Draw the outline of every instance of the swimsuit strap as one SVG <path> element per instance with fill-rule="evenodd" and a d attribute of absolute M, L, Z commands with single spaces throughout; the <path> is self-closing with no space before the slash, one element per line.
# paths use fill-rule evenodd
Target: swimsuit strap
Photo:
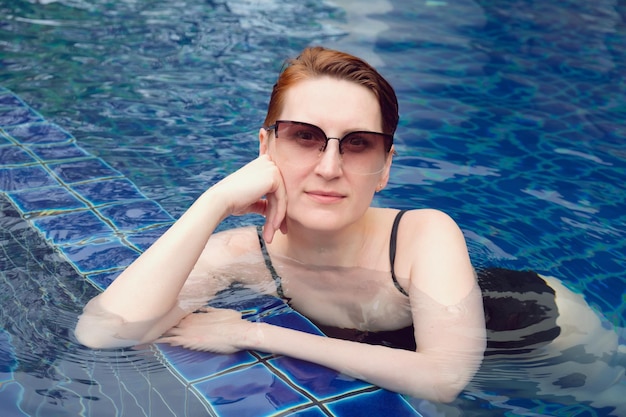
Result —
<path fill-rule="evenodd" d="M 389 250 L 391 271 L 392 279 L 395 286 L 402 294 L 407 296 L 409 295 L 400 285 L 397 280 L 395 272 L 394 267 L 396 252 L 396 243 L 399 223 L 402 217 L 407 210 L 400 210 L 397 214 L 394 220 L 391 233 Z"/>
<path fill-rule="evenodd" d="M 270 273 L 275 283 L 278 296 L 283 299 L 285 299 L 282 286 L 282 282 L 281 278 L 277 273 L 271 261 L 271 259 L 267 250 L 265 242 L 262 234 L 264 229 L 259 224 L 256 228 L 260 246 L 261 250 L 266 266 Z"/>

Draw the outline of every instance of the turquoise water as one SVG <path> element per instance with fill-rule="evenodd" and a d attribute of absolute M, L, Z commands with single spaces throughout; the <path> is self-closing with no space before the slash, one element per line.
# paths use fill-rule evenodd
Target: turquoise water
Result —
<path fill-rule="evenodd" d="M 174 219 L 209 185 L 257 155 L 256 137 L 271 87 L 284 59 L 310 44 L 323 44 L 357 53 L 374 63 L 397 89 L 402 119 L 396 141 L 398 152 L 389 187 L 377 196 L 375 204 L 400 208 L 437 207 L 451 214 L 465 230 L 474 264 L 534 270 L 561 278 L 606 318 L 605 326 L 626 327 L 626 190 L 626 83 L 626 5 L 623 1 L 570 2 L 494 1 L 407 1 L 373 2 L 355 8 L 348 2 L 306 2 L 198 1 L 57 1 L 37 3 L 0 0 L 0 85 L 15 93 L 47 119 L 71 133 L 82 150 L 102 160 Z M 103 370 L 113 355 L 124 370 L 132 381 L 143 380 L 146 390 L 173 377 L 147 352 L 89 353 L 73 345 L 68 331 L 76 314 L 95 290 L 55 252 L 3 201 L 3 277 L 38 278 L 11 293 L 3 286 L 1 341 L 10 340 L 15 352 L 6 355 L 7 369 L 21 368 L 25 386 L 33 387 L 32 401 L 60 402 L 64 375 L 72 374 L 71 364 L 90 361 L 101 374 L 121 372 Z M 571 398 L 542 398 L 529 390 L 504 391 L 495 386 L 489 392 L 465 394 L 446 411 L 463 415 L 605 415 L 608 410 L 572 404 Z M 191 416 L 198 406 L 194 398 L 181 389 L 183 407 Z M 257 218 L 229 219 L 222 228 L 257 222 Z M 67 299 L 52 291 L 59 283 L 68 288 Z M 76 397 L 90 397 L 88 377 L 79 378 L 87 388 Z M 59 345 L 49 344 L 50 335 L 64 335 Z M 14 308 L 5 307 L 10 299 L 23 300 Z"/>

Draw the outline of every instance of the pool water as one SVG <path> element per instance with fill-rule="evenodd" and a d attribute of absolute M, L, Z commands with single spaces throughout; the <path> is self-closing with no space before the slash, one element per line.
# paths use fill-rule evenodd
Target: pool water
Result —
<path fill-rule="evenodd" d="M 227 415 L 232 409 L 208 406 L 200 393 L 217 389 L 198 376 L 198 359 L 182 351 L 133 350 L 93 352 L 78 346 L 70 331 L 83 305 L 171 223 L 210 185 L 257 155 L 257 136 L 271 88 L 284 59 L 315 43 L 354 52 L 376 65 L 397 90 L 402 118 L 396 138 L 396 156 L 389 186 L 376 196 L 375 205 L 400 208 L 435 207 L 450 213 L 464 230 L 474 265 L 529 269 L 560 278 L 604 317 L 604 327 L 626 327 L 626 82 L 626 4 L 622 1 L 377 1 L 356 5 L 349 1 L 308 2 L 250 1 L 26 1 L 0 0 L 0 193 L 0 298 L 0 408 L 13 415 Z M 566 396 L 538 396 L 534 386 L 508 390 L 496 384 L 483 392 L 468 391 L 448 407 L 413 401 L 423 415 L 609 415 L 609 407 L 593 406 Z M 307 394 L 299 415 L 359 415 L 355 401 L 326 406 L 319 393 Z M 274 359 L 244 356 L 231 361 L 250 364 L 250 375 L 266 378 L 256 365 L 301 366 L 269 362 Z M 30 168 L 42 165 L 80 198 L 72 198 Z M 386 393 L 350 382 L 333 393 L 374 393 L 395 404 Z M 221 228 L 256 223 L 260 219 L 253 216 L 226 220 Z M 299 320 L 272 303 L 277 320 Z M 174 373 L 167 361 L 179 363 Z"/>

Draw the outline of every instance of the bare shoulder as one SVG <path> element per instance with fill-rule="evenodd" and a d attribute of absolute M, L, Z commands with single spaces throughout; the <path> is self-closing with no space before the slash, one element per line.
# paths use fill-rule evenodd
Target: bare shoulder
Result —
<path fill-rule="evenodd" d="M 402 231 L 402 238 L 407 247 L 417 250 L 421 253 L 422 250 L 427 250 L 427 253 L 434 250 L 441 245 L 444 247 L 451 243 L 462 244 L 465 248 L 465 241 L 461 230 L 453 218 L 445 212 L 434 209 L 415 209 L 407 211 L 403 216 L 401 224 L 398 229 Z M 427 248 L 419 248 L 420 245 L 427 246 Z"/>
<path fill-rule="evenodd" d="M 425 293 L 442 304 L 450 305 L 455 304 L 465 297 L 475 285 L 475 279 L 474 270 L 471 264 L 464 236 L 460 228 L 453 218 L 444 212 L 434 209 L 409 210 L 404 216 L 401 227 L 403 234 L 398 236 L 400 248 L 405 255 L 405 262 L 409 262 L 409 274 L 412 287 Z"/>

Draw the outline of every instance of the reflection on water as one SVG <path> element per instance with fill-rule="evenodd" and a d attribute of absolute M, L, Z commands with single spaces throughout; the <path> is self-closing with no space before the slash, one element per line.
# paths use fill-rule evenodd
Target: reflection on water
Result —
<path fill-rule="evenodd" d="M 399 153 L 388 189 L 380 193 L 376 204 L 409 208 L 426 206 L 444 209 L 463 225 L 476 266 L 495 264 L 546 271 L 566 279 L 615 324 L 624 325 L 624 224 L 624 87 L 625 5 L 623 1 L 515 2 L 497 0 L 348 2 L 332 3 L 268 1 L 201 1 L 153 2 L 94 0 L 24 1 L 0 0 L 0 37 L 4 39 L 0 80 L 42 113 L 73 133 L 85 148 L 106 160 L 176 216 L 207 186 L 257 154 L 256 135 L 269 92 L 284 59 L 311 43 L 323 43 L 359 52 L 379 63 L 399 93 L 402 121 L 397 138 Z M 47 404 L 70 404 L 76 396 L 58 387 L 69 387 L 88 400 L 107 402 L 105 383 L 112 376 L 144 388 L 133 369 L 154 373 L 149 351 L 89 352 L 74 343 L 71 324 L 93 290 L 34 238 L 3 203 L 0 296 L 0 324 L 11 332 L 1 334 L 2 369 L 31 388 L 26 398 L 45 398 Z M 522 414 L 571 415 L 598 412 L 571 405 L 571 398 L 543 404 L 537 393 L 548 388 L 524 384 L 520 375 L 565 357 L 550 355 L 536 361 L 521 358 L 513 367 L 500 363 L 478 377 L 482 390 L 470 390 L 446 415 Z M 547 385 L 573 388 L 582 379 L 556 372 L 559 379 L 546 379 Z M 118 364 L 127 374 L 120 376 L 112 364 Z M 569 366 L 591 371 L 574 361 Z M 240 225 L 241 220 L 229 221 L 224 226 Z M 599 374 L 610 379 L 612 371 Z"/>
<path fill-rule="evenodd" d="M 179 415 L 203 415 L 207 412 L 194 396 L 190 395 L 157 358 L 151 348 L 102 351 L 95 351 L 78 344 L 73 333 L 77 318 L 86 302 L 98 292 L 50 248 L 20 217 L 6 199 L 0 198 L 0 330 L 0 373 L 2 379 L 0 394 L 0 409 L 13 415 L 68 416 L 84 415 L 85 410 L 125 409 L 128 415 L 144 415 L 143 407 L 147 404 L 141 397 L 149 398 L 157 410 L 178 409 Z M 174 404 L 160 405 L 163 399 L 153 391 L 159 387 L 188 399 Z"/>

